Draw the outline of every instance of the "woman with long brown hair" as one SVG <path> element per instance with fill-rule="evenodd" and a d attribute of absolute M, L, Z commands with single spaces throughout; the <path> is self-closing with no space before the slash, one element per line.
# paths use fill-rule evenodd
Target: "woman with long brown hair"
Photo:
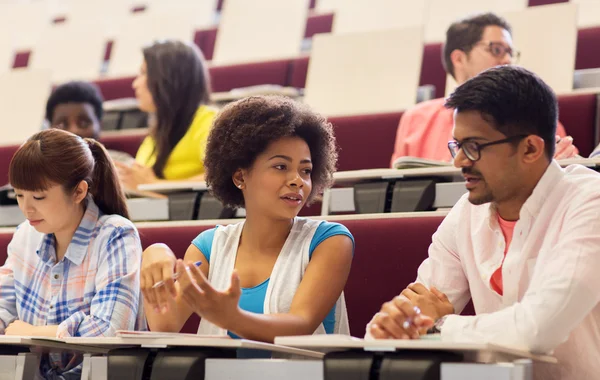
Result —
<path fill-rule="evenodd" d="M 94 139 L 82 138 L 60 129 L 49 129 L 35 134 L 22 145 L 12 158 L 9 169 L 9 180 L 15 191 L 19 206 L 27 220 L 19 225 L 8 247 L 8 258 L 0 270 L 0 333 L 7 335 L 64 337 L 75 336 L 114 336 L 117 330 L 144 329 L 145 325 L 139 294 L 141 254 L 142 250 L 138 233 L 134 225 L 128 219 L 127 205 L 116 175 L 116 170 L 104 147 Z M 74 356 L 49 354 L 43 357 L 40 369 L 41 375 L 49 378 L 74 375 L 80 370 L 79 362 Z"/>
<path fill-rule="evenodd" d="M 142 143 L 136 155 L 136 162 L 132 165 L 118 164 L 120 179 L 127 189 L 136 190 L 139 184 L 173 180 L 202 180 L 204 173 L 204 152 L 211 125 L 217 111 L 207 106 L 210 96 L 210 83 L 203 55 L 196 46 L 177 41 L 162 41 L 157 42 L 143 50 L 144 59 L 138 75 L 132 85 L 141 110 L 149 114 L 149 134 Z"/>

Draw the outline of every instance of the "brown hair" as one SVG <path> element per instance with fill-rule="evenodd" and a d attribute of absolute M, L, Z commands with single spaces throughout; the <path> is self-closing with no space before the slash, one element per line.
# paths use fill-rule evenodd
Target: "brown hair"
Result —
<path fill-rule="evenodd" d="M 73 191 L 83 179 L 89 184 L 89 191 L 100 210 L 105 214 L 117 214 L 129 219 L 125 196 L 118 179 L 116 169 L 106 150 L 102 144 L 93 139 L 83 139 L 69 132 L 58 129 L 50 129 L 37 133 L 29 138 L 17 151 L 12 158 L 9 169 L 9 180 L 12 186 L 18 189 L 30 191 L 44 191 L 53 184 L 61 184 L 67 193 Z"/>
<path fill-rule="evenodd" d="M 156 106 L 156 121 L 150 132 L 155 141 L 156 160 L 153 166 L 153 171 L 158 178 L 164 178 L 164 169 L 172 151 L 188 130 L 200 105 L 208 104 L 210 100 L 210 80 L 202 52 L 193 44 L 188 44 L 177 41 L 161 41 L 143 49 L 143 54 L 147 67 L 147 85 Z"/>
<path fill-rule="evenodd" d="M 468 54 L 481 39 L 483 35 L 485 28 L 489 26 L 497 26 L 507 31 L 512 34 L 511 26 L 503 18 L 492 13 L 478 14 L 456 21 L 448 28 L 442 54 L 443 58 L 442 63 L 447 73 L 455 79 L 455 70 L 450 56 L 453 51 L 458 49 Z"/>

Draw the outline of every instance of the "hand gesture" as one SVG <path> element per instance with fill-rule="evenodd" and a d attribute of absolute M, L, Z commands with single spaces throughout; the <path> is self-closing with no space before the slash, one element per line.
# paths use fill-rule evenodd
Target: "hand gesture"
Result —
<path fill-rule="evenodd" d="M 236 271 L 232 272 L 230 288 L 224 291 L 219 291 L 212 287 L 205 276 L 200 269 L 193 264 L 184 264 L 181 260 L 177 260 L 177 270 L 181 275 L 178 281 L 180 285 L 180 291 L 184 300 L 193 311 L 210 322 L 226 330 L 230 330 L 230 326 L 234 325 L 240 313 L 240 310 L 238 305 L 241 294 L 241 290 L 239 277 Z"/>

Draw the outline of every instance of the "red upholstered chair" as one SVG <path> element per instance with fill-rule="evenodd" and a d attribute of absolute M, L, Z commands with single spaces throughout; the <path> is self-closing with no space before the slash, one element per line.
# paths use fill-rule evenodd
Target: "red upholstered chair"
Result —
<path fill-rule="evenodd" d="M 535 6 L 552 4 L 559 3 L 568 2 L 568 0 L 529 0 L 528 5 L 529 6 Z"/>
<path fill-rule="evenodd" d="M 20 51 L 16 52 L 13 64 L 13 68 L 20 68 L 27 67 L 31 53 L 31 51 Z"/>
<path fill-rule="evenodd" d="M 307 18 L 307 22 L 305 34 L 305 38 L 312 38 L 315 34 L 322 33 L 331 33 L 332 29 L 334 14 L 332 13 L 325 14 L 317 14 L 311 15 Z"/>
<path fill-rule="evenodd" d="M 97 84 L 105 100 L 111 100 L 125 98 L 131 98 L 135 97 L 135 93 L 132 87 L 132 83 L 135 77 L 122 77 L 122 78 L 99 80 L 95 81 L 95 84 Z"/>
<path fill-rule="evenodd" d="M 100 138 L 100 142 L 102 142 L 105 146 L 108 149 L 125 152 L 135 157 L 138 149 L 142 142 L 145 137 L 144 135 L 113 135 L 111 136 L 105 136 Z"/>
<path fill-rule="evenodd" d="M 583 157 L 588 157 L 596 145 L 595 135 L 598 102 L 596 94 L 577 94 L 575 95 L 566 95 L 558 96 L 559 112 L 559 119 L 564 126 L 568 134 L 574 138 L 574 142 Z"/>
<path fill-rule="evenodd" d="M 293 87 L 300 88 L 304 88 L 306 84 L 306 79 L 308 70 L 309 60 L 310 56 L 302 56 L 304 57 L 299 57 L 292 60 L 290 70 L 290 74 L 289 81 L 287 85 Z"/>
<path fill-rule="evenodd" d="M 410 283 L 416 279 L 417 270 L 419 266 L 427 256 L 432 234 L 436 231 L 443 218 L 438 216 L 425 216 L 413 218 L 395 218 L 341 221 L 352 233 L 356 241 L 355 253 L 350 274 L 345 291 L 351 334 L 358 337 L 364 336 L 366 325 L 375 313 L 379 311 L 382 304 L 397 295 Z"/>
<path fill-rule="evenodd" d="M 446 78 L 446 74 L 442 62 L 442 43 L 432 43 L 424 46 L 424 48 L 419 86 L 428 85 L 435 85 L 435 97 L 437 98 L 445 96 Z"/>
<path fill-rule="evenodd" d="M 206 60 L 211 60 L 213 56 L 216 39 L 218 30 L 215 26 L 215 28 L 205 29 L 199 30 L 195 32 L 194 42 L 202 52 Z"/>
<path fill-rule="evenodd" d="M 579 29 L 578 34 L 576 56 L 576 64 L 575 66 L 576 70 L 583 69 L 600 68 L 600 51 L 597 46 L 600 46 L 600 27 L 587 28 Z"/>
<path fill-rule="evenodd" d="M 8 183 L 8 175 L 9 165 L 12 158 L 14 154 L 18 149 L 20 145 L 10 145 L 6 146 L 0 146 L 0 187 Z"/>
<path fill-rule="evenodd" d="M 339 171 L 380 168 L 385 168 L 389 167 L 391 157 L 393 152 L 396 132 L 402 113 L 375 114 L 369 115 L 345 117 L 333 117 L 328 119 L 334 125 L 337 142 L 340 148 L 338 166 Z"/>
<path fill-rule="evenodd" d="M 12 238 L 13 234 L 12 232 L 4 232 L 0 233 L 0 265 L 4 265 L 5 262 L 7 258 L 7 248 Z"/>
<path fill-rule="evenodd" d="M 288 82 L 288 74 L 290 67 L 291 59 L 284 59 L 282 60 L 268 61 L 256 63 L 240 64 L 224 66 L 214 66 L 209 69 L 212 83 L 212 89 L 216 92 L 222 92 L 237 88 L 265 84 L 271 84 L 285 86 Z"/>

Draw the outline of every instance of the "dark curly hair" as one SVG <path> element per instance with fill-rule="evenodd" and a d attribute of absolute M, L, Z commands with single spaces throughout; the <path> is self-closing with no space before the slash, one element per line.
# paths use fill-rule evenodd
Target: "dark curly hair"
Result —
<path fill-rule="evenodd" d="M 245 207 L 243 193 L 234 185 L 232 177 L 237 170 L 250 168 L 258 156 L 273 142 L 285 137 L 298 137 L 304 140 L 310 149 L 313 168 L 311 176 L 313 187 L 307 201 L 308 205 L 331 184 L 336 166 L 338 154 L 332 125 L 322 116 L 314 112 L 307 107 L 288 98 L 275 96 L 253 96 L 232 103 L 223 108 L 216 118 L 209 136 L 204 164 L 206 172 L 206 181 L 215 197 L 228 207 Z"/>

